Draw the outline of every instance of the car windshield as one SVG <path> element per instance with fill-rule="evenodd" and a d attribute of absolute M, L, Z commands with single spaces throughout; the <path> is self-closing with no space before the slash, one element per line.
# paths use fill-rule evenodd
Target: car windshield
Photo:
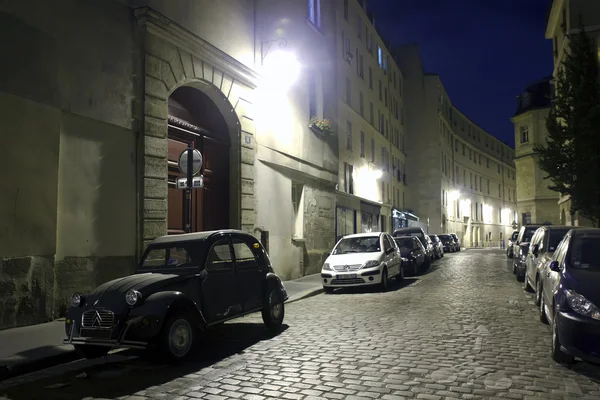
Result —
<path fill-rule="evenodd" d="M 430 236 L 430 237 L 434 243 L 435 243 L 439 242 L 439 238 L 436 236 Z"/>
<path fill-rule="evenodd" d="M 600 236 L 596 236 L 594 237 L 588 237 L 576 238 L 573 243 L 573 247 L 570 253 L 570 264 L 573 269 L 589 270 L 597 272 L 600 271 L 600 257 L 598 257 L 598 249 L 600 245 Z"/>
<path fill-rule="evenodd" d="M 440 240 L 444 241 L 448 241 L 452 239 L 451 238 L 449 235 L 441 235 L 439 236 Z"/>
<path fill-rule="evenodd" d="M 173 247 L 154 248 L 150 250 L 142 260 L 140 264 L 140 269 L 150 269 L 173 268 L 184 266 L 188 266 L 192 262 L 192 258 L 185 248 L 173 246 Z"/>
<path fill-rule="evenodd" d="M 414 239 L 408 237 L 406 238 L 395 238 L 395 240 L 397 244 L 400 249 L 401 253 L 409 252 L 417 248 L 417 246 L 414 240 Z"/>
<path fill-rule="evenodd" d="M 565 229 L 563 230 L 550 230 L 549 240 L 547 252 L 554 252 L 556 248 L 565 235 L 569 230 L 570 229 Z"/>
<path fill-rule="evenodd" d="M 352 253 L 359 253 L 380 252 L 380 243 L 379 236 L 364 236 L 362 237 L 358 237 L 342 238 L 333 251 L 332 254 L 336 255 Z"/>

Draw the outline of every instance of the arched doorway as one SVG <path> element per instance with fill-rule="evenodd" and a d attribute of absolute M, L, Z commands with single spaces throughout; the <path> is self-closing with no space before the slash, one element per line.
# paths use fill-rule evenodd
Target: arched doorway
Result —
<path fill-rule="evenodd" d="M 202 153 L 203 161 L 204 188 L 192 190 L 191 209 L 191 232 L 230 228 L 229 217 L 230 213 L 229 154 L 231 143 L 227 124 L 220 111 L 210 98 L 201 91 L 192 87 L 183 86 L 175 90 L 168 100 L 168 234 L 183 233 L 185 229 L 184 212 L 184 190 L 176 188 L 176 178 L 185 176 L 179 171 L 177 163 L 180 154 L 191 143 Z"/>

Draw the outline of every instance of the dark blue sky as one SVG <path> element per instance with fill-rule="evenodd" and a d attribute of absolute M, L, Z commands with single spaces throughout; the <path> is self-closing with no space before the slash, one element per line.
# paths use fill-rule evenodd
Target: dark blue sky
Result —
<path fill-rule="evenodd" d="M 551 41 L 544 38 L 548 8 L 551 0 L 368 0 L 368 6 L 375 13 L 376 25 L 383 36 L 394 44 L 420 43 L 425 71 L 439 74 L 452 102 L 473 121 L 504 142 L 514 147 L 513 126 L 509 119 L 516 111 L 516 96 L 529 84 L 551 74 L 553 65 Z"/>

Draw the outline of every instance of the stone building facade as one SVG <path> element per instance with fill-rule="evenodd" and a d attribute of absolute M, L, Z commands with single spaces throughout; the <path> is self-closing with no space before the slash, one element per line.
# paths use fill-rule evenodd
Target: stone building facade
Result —
<path fill-rule="evenodd" d="M 332 63 L 327 58 L 334 53 L 333 14 L 317 0 L 323 30 L 307 25 L 306 1 L 288 2 L 285 9 L 280 2 L 258 0 L 251 7 L 246 0 L 173 2 L 164 0 L 111 0 L 100 2 L 26 0 L 3 2 L 0 6 L 1 50 L 15 57 L 3 63 L 0 84 L 0 111 L 8 133 L 0 137 L 3 171 L 0 187 L 0 328 L 39 323 L 61 315 L 74 291 L 84 292 L 107 280 L 133 272 L 144 246 L 159 235 L 182 232 L 182 194 L 175 188 L 177 155 L 190 142 L 204 154 L 205 189 L 193 195 L 192 229 L 240 228 L 269 241 L 271 257 L 277 271 L 285 280 L 317 271 L 335 239 L 335 185 L 337 181 L 337 140 L 315 135 L 309 128 L 309 95 L 305 81 L 307 74 L 320 76 L 320 82 L 334 82 Z M 266 65 L 277 58 L 277 49 L 297 56 L 299 76 L 284 92 L 276 90 L 277 84 Z M 336 120 L 335 102 L 321 95 L 319 113 Z M 284 50 L 276 43 L 266 55 L 265 46 L 281 36 L 288 42 Z M 325 86 L 319 93 L 331 93 Z"/>
<path fill-rule="evenodd" d="M 598 45 L 598 54 L 600 58 L 600 2 L 593 0 L 552 0 L 548 13 L 545 38 L 552 41 L 554 67 L 553 72 L 553 78 L 556 78 L 557 72 L 569 48 L 568 34 L 578 29 L 580 18 L 586 31 L 595 41 Z M 560 196 L 558 203 L 560 223 L 571 226 L 593 226 L 592 222 L 580 216 L 577 212 L 571 214 L 571 202 L 569 196 Z"/>
<path fill-rule="evenodd" d="M 547 173 L 540 169 L 537 155 L 534 151 L 535 146 L 545 144 L 548 133 L 546 126 L 546 120 L 550 108 L 552 93 L 551 77 L 547 77 L 528 86 L 525 91 L 518 96 L 518 106 L 515 115 L 511 119 L 515 127 L 515 161 L 517 177 L 517 211 L 519 224 L 538 223 L 548 222 L 554 224 L 560 224 L 560 216 L 558 204 L 559 194 L 547 188 L 552 183 L 547 177 Z"/>
<path fill-rule="evenodd" d="M 408 124 L 406 129 L 409 140 L 405 151 L 410 159 L 407 171 L 411 178 L 409 202 L 418 215 L 428 216 L 429 233 L 456 233 L 464 246 L 499 246 L 502 240 L 506 240 L 512 231 L 516 216 L 516 187 L 514 159 L 514 149 L 503 143 L 478 126 L 453 105 L 438 75 L 424 73 L 417 44 L 395 48 L 396 58 L 406 78 L 405 97 L 412 99 L 407 104 Z"/>

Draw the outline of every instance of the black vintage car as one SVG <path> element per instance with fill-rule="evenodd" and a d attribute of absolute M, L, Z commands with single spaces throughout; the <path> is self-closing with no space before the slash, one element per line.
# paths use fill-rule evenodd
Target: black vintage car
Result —
<path fill-rule="evenodd" d="M 198 343 L 199 333 L 206 328 L 249 313 L 261 311 L 263 320 L 268 328 L 276 331 L 284 320 L 284 303 L 288 297 L 281 279 L 274 273 L 268 255 L 259 241 L 247 233 L 236 230 L 213 231 L 164 236 L 156 239 L 147 247 L 135 274 L 105 283 L 89 294 L 74 294 L 67 315 L 65 344 L 72 344 L 84 358 L 102 357 L 112 348 L 157 348 L 174 361 L 186 359 Z"/>

